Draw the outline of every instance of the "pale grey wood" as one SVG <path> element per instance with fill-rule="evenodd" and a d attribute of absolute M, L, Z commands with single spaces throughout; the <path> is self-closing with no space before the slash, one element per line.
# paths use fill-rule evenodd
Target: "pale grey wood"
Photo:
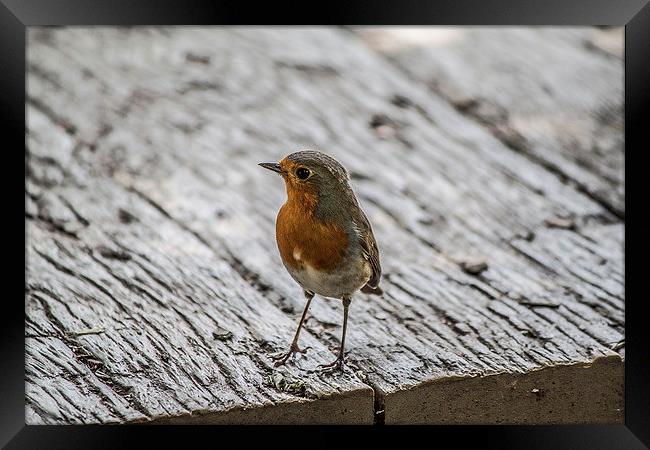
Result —
<path fill-rule="evenodd" d="M 105 423 L 152 420 L 182 419 L 188 416 L 210 423 L 222 423 L 226 417 L 241 423 L 372 423 L 373 392 L 353 374 L 329 377 L 309 373 L 307 369 L 330 361 L 331 353 L 313 337 L 306 335 L 302 342 L 309 348 L 310 365 L 301 369 L 291 366 L 276 371 L 268 355 L 286 347 L 285 337 L 295 329 L 296 321 L 272 304 L 214 248 L 165 215 L 138 195 L 105 177 L 94 177 L 72 157 L 66 165 L 64 144 L 55 149 L 40 146 L 48 137 L 67 142 L 59 127 L 33 108 L 29 113 L 30 175 L 28 181 L 28 212 L 27 228 L 28 258 L 26 313 L 26 402 L 31 411 L 27 416 L 29 423 Z M 76 173 L 55 186 L 43 187 L 43 179 L 32 175 L 50 167 Z M 281 404 L 277 414 L 269 406 Z"/>
<path fill-rule="evenodd" d="M 411 79 L 348 32 L 334 29 L 206 28 L 141 28 L 122 30 L 95 27 L 91 29 L 29 30 L 28 144 L 31 154 L 27 187 L 28 257 L 28 338 L 28 414 L 45 422 L 96 422 L 188 418 L 199 410 L 207 420 L 246 420 L 228 410 L 279 402 L 294 414 L 252 413 L 253 418 L 317 421 L 319 414 L 305 415 L 313 398 L 327 397 L 350 415 L 341 417 L 324 408 L 325 416 L 360 423 L 377 411 L 379 420 L 399 422 L 405 393 L 431 392 L 431 382 L 492 380 L 485 375 L 544 373 L 550 386 L 572 367 L 606 358 L 616 370 L 623 367 L 619 353 L 623 339 L 622 223 L 601 204 L 560 179 L 551 171 L 503 143 L 421 83 Z M 286 349 L 303 306 L 302 292 L 284 270 L 274 240 L 274 218 L 285 196 L 281 180 L 256 165 L 305 147 L 321 148 L 339 159 L 352 173 L 352 183 L 373 226 L 382 257 L 384 297 L 356 295 L 351 306 L 347 343 L 350 373 L 334 378 L 309 372 L 337 351 L 342 313 L 340 301 L 316 298 L 300 341 L 314 349 L 296 365 L 274 371 L 268 353 Z M 622 377 L 604 377 L 599 364 L 562 400 L 589 407 L 591 376 L 600 376 L 613 396 L 591 415 L 594 420 L 622 420 Z M 82 347 L 90 356 L 51 359 L 48 346 Z M 298 396 L 263 381 L 277 372 L 305 383 L 278 383 Z M 549 228 L 545 220 L 571 216 L 575 229 Z M 478 258 L 488 266 L 476 276 L 463 270 L 463 263 Z M 432 404 L 417 407 L 419 421 L 437 421 Z M 103 333 L 61 337 L 67 332 L 102 328 Z M 67 375 L 49 380 L 32 366 Z M 96 393 L 83 411 L 79 391 Z M 579 421 L 568 412 L 554 419 L 565 422 Z M 462 421 L 452 407 L 446 422 Z M 73 403 L 61 407 L 62 398 L 64 392 Z M 518 422 L 506 412 L 498 420 Z"/>
<path fill-rule="evenodd" d="M 295 405 L 293 413 L 286 414 L 285 422 L 302 421 L 304 402 L 313 402 L 307 409 L 325 409 L 319 415 L 309 415 L 313 422 L 332 423 L 344 422 L 371 423 L 372 391 L 353 375 L 325 379 L 291 367 L 275 371 L 268 354 L 285 346 L 282 337 L 291 332 L 296 323 L 270 303 L 214 251 L 132 194 L 108 184 L 91 182 L 85 196 L 81 191 L 62 191 L 57 195 L 69 195 L 78 212 L 92 218 L 76 238 L 52 230 L 47 222 L 29 221 L 27 324 L 27 403 L 41 412 L 40 420 L 46 423 L 83 423 L 161 419 L 202 413 L 229 413 L 245 408 L 251 410 L 282 402 Z M 319 399 L 332 396 L 358 397 L 356 409 L 332 410 L 319 406 Z M 312 362 L 326 363 L 332 354 L 308 334 L 304 344 L 312 347 L 308 353 Z M 137 222 L 124 225 L 119 218 L 119 204 L 137 212 Z M 44 395 L 54 399 L 46 410 L 41 405 Z M 280 420 L 268 414 L 268 422 Z"/>
<path fill-rule="evenodd" d="M 356 30 L 372 47 L 384 53 L 405 73 L 427 84 L 432 90 L 446 98 L 460 110 L 482 122 L 505 143 L 546 166 L 561 177 L 570 181 L 618 215 L 624 217 L 623 80 L 623 29 L 619 27 L 602 30 L 591 27 L 572 28 L 564 27 L 436 27 L 362 28 Z"/>

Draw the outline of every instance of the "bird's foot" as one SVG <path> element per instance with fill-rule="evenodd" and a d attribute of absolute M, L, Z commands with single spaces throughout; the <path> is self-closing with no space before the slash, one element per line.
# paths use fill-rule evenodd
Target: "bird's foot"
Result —
<path fill-rule="evenodd" d="M 306 347 L 304 350 L 300 348 L 297 343 L 292 343 L 289 351 L 276 356 L 272 356 L 272 358 L 275 362 L 274 367 L 277 367 L 286 363 L 289 359 L 291 357 L 297 353 L 305 354 L 310 347 Z"/>
<path fill-rule="evenodd" d="M 344 359 L 345 359 L 343 355 L 339 355 L 334 361 L 328 364 L 323 364 L 319 365 L 319 369 L 323 371 L 331 371 L 337 369 L 341 371 L 344 371 L 345 364 Z"/>

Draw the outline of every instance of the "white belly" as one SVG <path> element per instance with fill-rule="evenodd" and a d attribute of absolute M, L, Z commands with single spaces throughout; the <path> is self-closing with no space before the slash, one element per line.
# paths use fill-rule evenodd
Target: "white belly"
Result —
<path fill-rule="evenodd" d="M 359 259 L 356 263 L 348 264 L 342 264 L 340 269 L 329 272 L 317 270 L 308 265 L 304 265 L 304 269 L 295 269 L 287 267 L 290 274 L 304 289 L 326 297 L 340 298 L 346 295 L 350 295 L 365 285 L 370 278 L 371 274 L 371 268 L 368 262 L 364 259 Z"/>

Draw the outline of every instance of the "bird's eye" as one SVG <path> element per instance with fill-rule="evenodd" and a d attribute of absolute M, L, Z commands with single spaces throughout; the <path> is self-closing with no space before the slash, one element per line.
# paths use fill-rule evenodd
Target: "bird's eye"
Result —
<path fill-rule="evenodd" d="M 296 171 L 296 175 L 299 179 L 303 180 L 307 179 L 310 175 L 311 173 L 308 169 L 304 168 L 298 168 Z"/>

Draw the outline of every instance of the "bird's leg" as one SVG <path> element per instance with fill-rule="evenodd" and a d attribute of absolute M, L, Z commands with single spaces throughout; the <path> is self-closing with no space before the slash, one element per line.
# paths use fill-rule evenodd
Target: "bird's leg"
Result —
<path fill-rule="evenodd" d="M 341 341 L 339 354 L 337 358 L 331 363 L 318 366 L 324 369 L 330 369 L 337 368 L 343 371 L 344 361 L 344 351 L 346 331 L 347 326 L 348 310 L 351 300 L 350 296 L 344 296 L 342 300 L 344 311 L 343 325 Z"/>
<path fill-rule="evenodd" d="M 298 345 L 299 335 L 308 310 L 311 302 L 314 296 L 314 293 L 306 291 L 304 291 L 305 297 L 307 298 L 307 302 L 304 309 L 296 332 L 288 352 L 272 358 L 276 361 L 274 366 L 277 367 L 286 363 L 289 358 L 296 353 L 305 353 L 308 347 L 303 350 Z"/>

